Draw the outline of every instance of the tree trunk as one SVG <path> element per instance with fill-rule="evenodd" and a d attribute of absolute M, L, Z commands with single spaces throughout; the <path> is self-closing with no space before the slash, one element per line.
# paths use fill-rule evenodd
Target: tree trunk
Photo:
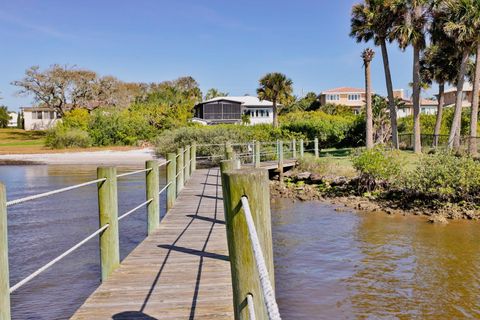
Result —
<path fill-rule="evenodd" d="M 436 120 L 434 131 L 434 134 L 433 147 L 436 148 L 438 147 L 439 136 L 440 134 L 442 121 L 442 117 L 444 104 L 444 92 L 445 86 L 444 82 L 440 82 L 439 85 L 438 102 Z"/>
<path fill-rule="evenodd" d="M 458 138 L 460 134 L 460 132 L 462 107 L 463 89 L 464 82 L 465 78 L 466 69 L 469 57 L 469 51 L 465 49 L 462 54 L 462 58 L 461 63 L 457 77 L 457 88 L 454 115 L 449 136 L 448 144 L 448 148 L 453 149 L 455 137 L 458 130 Z"/>
<path fill-rule="evenodd" d="M 420 49 L 418 45 L 414 45 L 413 52 L 414 50 L 413 69 L 413 96 L 414 128 L 414 153 L 421 153 L 421 141 L 420 118 L 420 66 Z"/>
<path fill-rule="evenodd" d="M 278 128 L 278 121 L 277 106 L 276 99 L 273 99 L 272 104 L 273 102 L 273 126 L 274 128 Z"/>
<path fill-rule="evenodd" d="M 393 92 L 393 88 L 390 70 L 388 54 L 385 39 L 381 39 L 381 43 L 382 57 L 383 61 L 387 92 L 389 105 L 390 115 L 390 119 L 392 130 L 392 143 L 394 148 L 397 149 L 399 148 L 398 134 L 397 123 L 397 112 Z"/>
<path fill-rule="evenodd" d="M 366 145 L 367 149 L 372 149 L 374 144 L 373 139 L 373 124 L 372 103 L 371 82 L 370 61 L 365 61 L 365 75 L 366 97 Z"/>
<path fill-rule="evenodd" d="M 477 129 L 478 113 L 479 105 L 480 83 L 480 39 L 477 44 L 474 80 L 473 85 L 471 113 L 470 135 L 469 144 L 469 153 L 472 157 L 476 157 L 478 155 L 477 146 Z"/>

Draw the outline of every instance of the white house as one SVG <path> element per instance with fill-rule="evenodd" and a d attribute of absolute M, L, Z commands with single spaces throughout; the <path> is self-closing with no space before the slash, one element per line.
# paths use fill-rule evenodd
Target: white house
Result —
<path fill-rule="evenodd" d="M 17 126 L 17 122 L 18 114 L 15 112 L 9 112 L 10 119 L 8 123 L 7 127 L 14 128 L 18 127 Z"/>
<path fill-rule="evenodd" d="M 198 104 L 194 107 L 195 112 L 194 121 L 206 124 L 231 123 L 242 123 L 242 115 L 248 116 L 252 125 L 264 123 L 269 124 L 273 124 L 273 103 L 267 100 L 260 100 L 256 97 L 250 96 L 239 96 L 233 97 L 228 96 L 224 97 L 217 97 Z"/>
<path fill-rule="evenodd" d="M 56 122 L 60 120 L 60 117 L 58 113 L 52 109 L 43 107 L 25 107 L 21 109 L 23 113 L 24 121 L 24 126 L 25 130 L 45 130 L 54 126 Z"/>

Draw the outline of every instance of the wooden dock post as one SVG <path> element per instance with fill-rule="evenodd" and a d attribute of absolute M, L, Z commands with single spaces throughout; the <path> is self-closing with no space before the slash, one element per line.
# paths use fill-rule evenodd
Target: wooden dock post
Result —
<path fill-rule="evenodd" d="M 98 191 L 99 225 L 102 227 L 108 224 L 108 228 L 100 234 L 101 275 L 102 281 L 105 281 L 110 275 L 120 264 L 119 243 L 118 220 L 118 209 L 116 167 L 99 167 L 97 170 L 97 178 L 100 179 L 105 178 L 107 180 L 97 183 Z"/>
<path fill-rule="evenodd" d="M 261 159 L 260 154 L 261 145 L 259 141 L 255 141 L 255 147 L 254 145 L 255 151 L 255 155 L 254 167 L 256 168 L 260 168 Z"/>
<path fill-rule="evenodd" d="M 248 199 L 252 215 L 271 282 L 274 286 L 274 275 L 270 204 L 268 171 L 263 169 L 243 169 L 227 171 L 222 174 L 224 181 L 223 194 L 226 211 L 225 212 L 227 236 L 231 268 L 232 283 L 234 300 L 235 319 L 249 319 L 246 301 L 248 294 L 252 294 L 254 302 L 256 319 L 269 319 L 260 285 L 259 274 L 256 266 L 243 208 L 241 204 L 241 197 L 245 195 Z"/>
<path fill-rule="evenodd" d="M 146 161 L 145 167 L 150 170 L 146 172 L 146 200 L 152 199 L 147 205 L 147 230 L 149 235 L 158 227 L 160 220 L 160 212 L 159 189 L 159 171 L 158 164 L 155 160 Z"/>
<path fill-rule="evenodd" d="M 283 142 L 282 140 L 278 141 L 278 156 L 279 154 L 278 162 L 279 180 L 281 182 L 283 182 L 283 177 L 284 167 L 283 169 L 284 161 Z"/>
<path fill-rule="evenodd" d="M 304 141 L 302 138 L 300 141 L 299 151 L 301 159 L 302 158 L 304 157 Z"/>
<path fill-rule="evenodd" d="M 4 184 L 0 182 L 0 319 L 11 320 L 10 301 L 10 294 L 9 271 L 8 242 L 7 219 L 6 193 L 6 189 Z"/>
<path fill-rule="evenodd" d="M 225 145 L 225 159 L 228 160 L 232 160 L 234 158 L 233 149 L 230 142 L 226 142 Z"/>
<path fill-rule="evenodd" d="M 176 161 L 177 163 L 176 154 L 174 153 L 168 153 L 167 156 L 167 161 L 171 161 L 166 164 L 166 172 L 167 184 L 171 183 L 169 187 L 167 189 L 167 199 L 166 208 L 168 212 L 173 206 L 175 202 L 176 198 Z"/>
<path fill-rule="evenodd" d="M 191 176 L 196 169 L 196 143 L 193 143 L 190 147 L 190 161 L 191 159 L 190 166 L 190 174 Z"/>
<path fill-rule="evenodd" d="M 314 151 L 315 157 L 319 157 L 319 146 L 318 139 L 319 138 L 315 137 L 314 142 Z"/>
<path fill-rule="evenodd" d="M 292 142 L 292 158 L 295 159 L 296 159 L 297 155 L 296 146 L 296 139 L 293 139 Z"/>
<path fill-rule="evenodd" d="M 187 182 L 190 178 L 190 164 L 191 166 L 190 159 L 190 146 L 188 146 L 185 148 L 184 165 L 184 181 Z"/>
<path fill-rule="evenodd" d="M 184 168 L 183 170 L 184 164 L 184 149 L 182 148 L 178 148 L 177 151 L 178 158 L 177 159 L 176 168 L 177 174 L 176 172 L 177 177 L 176 190 L 177 198 L 182 188 L 183 190 L 184 182 Z"/>

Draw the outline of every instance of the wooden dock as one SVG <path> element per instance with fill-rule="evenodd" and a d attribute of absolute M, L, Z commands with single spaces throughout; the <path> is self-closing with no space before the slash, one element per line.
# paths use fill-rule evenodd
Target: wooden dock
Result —
<path fill-rule="evenodd" d="M 71 319 L 112 319 L 116 320 L 131 319 L 233 319 L 233 303 L 230 267 L 224 221 L 224 212 L 219 169 L 197 169 L 178 198 L 174 206 L 163 219 L 159 227 L 136 248 L 130 254 L 113 274 L 99 287 L 76 312 Z"/>

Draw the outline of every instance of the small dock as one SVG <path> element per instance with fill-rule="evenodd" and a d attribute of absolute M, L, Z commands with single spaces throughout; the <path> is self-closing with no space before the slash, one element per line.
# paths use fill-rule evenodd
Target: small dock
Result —
<path fill-rule="evenodd" d="M 182 191 L 174 206 L 163 219 L 158 229 L 129 254 L 117 270 L 103 283 L 99 287 L 77 311 L 72 318 L 77 320 L 96 319 L 210 319 L 233 319 L 232 287 L 224 218 L 224 214 L 219 169 L 197 169 Z"/>

